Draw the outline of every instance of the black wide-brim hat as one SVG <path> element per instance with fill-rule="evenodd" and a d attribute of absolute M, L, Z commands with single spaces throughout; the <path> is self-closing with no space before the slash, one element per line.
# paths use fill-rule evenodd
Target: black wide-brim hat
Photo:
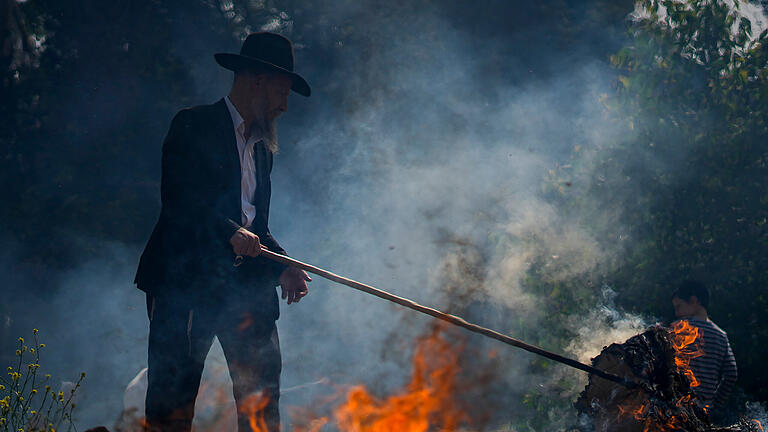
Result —
<path fill-rule="evenodd" d="M 251 33 L 242 44 L 240 54 L 218 53 L 213 56 L 218 64 L 227 69 L 234 71 L 263 68 L 288 75 L 292 80 L 292 90 L 301 95 L 308 97 L 311 93 L 310 87 L 304 78 L 294 72 L 294 65 L 293 46 L 289 39 L 275 33 L 263 32 Z"/>

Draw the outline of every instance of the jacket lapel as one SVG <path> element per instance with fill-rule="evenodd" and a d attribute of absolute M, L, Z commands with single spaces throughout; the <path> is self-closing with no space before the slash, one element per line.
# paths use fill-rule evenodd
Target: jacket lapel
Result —
<path fill-rule="evenodd" d="M 215 122 L 214 126 L 216 142 L 212 143 L 219 151 L 222 156 L 219 163 L 225 165 L 220 168 L 227 168 L 228 172 L 236 171 L 238 175 L 238 186 L 239 184 L 239 175 L 240 169 L 239 154 L 231 116 L 223 98 L 213 105 Z"/>
<path fill-rule="evenodd" d="M 236 138 L 230 113 L 223 98 L 209 107 L 207 116 L 210 120 L 205 123 L 205 132 L 200 135 L 206 137 L 205 145 L 209 150 L 211 159 L 209 163 L 214 164 L 215 177 L 209 180 L 218 186 L 220 194 L 216 200 L 216 205 L 222 212 L 235 221 L 240 222 L 240 164 Z"/>

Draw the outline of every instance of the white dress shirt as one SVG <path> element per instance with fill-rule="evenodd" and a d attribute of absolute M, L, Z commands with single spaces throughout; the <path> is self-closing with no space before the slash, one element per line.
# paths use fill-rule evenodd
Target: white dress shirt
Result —
<path fill-rule="evenodd" d="M 247 141 L 245 138 L 245 123 L 243 118 L 227 96 L 225 101 L 232 119 L 236 138 L 241 170 L 241 217 L 243 226 L 248 227 L 252 224 L 256 211 L 255 207 L 252 203 L 257 186 L 257 181 L 255 173 L 254 154 L 254 145 L 263 138 L 257 128 L 252 128 L 251 134 Z"/>

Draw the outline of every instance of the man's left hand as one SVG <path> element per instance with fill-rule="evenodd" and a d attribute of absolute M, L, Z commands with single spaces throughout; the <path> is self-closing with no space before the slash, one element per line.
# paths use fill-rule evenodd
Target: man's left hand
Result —
<path fill-rule="evenodd" d="M 287 304 L 298 303 L 308 292 L 308 288 L 307 283 L 313 279 L 304 271 L 294 267 L 288 267 L 281 275 L 279 279 L 280 285 L 281 285 L 282 299 L 287 299 Z"/>

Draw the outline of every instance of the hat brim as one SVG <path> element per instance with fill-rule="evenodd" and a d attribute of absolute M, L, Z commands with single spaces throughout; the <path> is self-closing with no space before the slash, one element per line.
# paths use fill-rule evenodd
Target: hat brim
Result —
<path fill-rule="evenodd" d="M 237 54 L 225 53 L 217 53 L 214 56 L 217 63 L 224 68 L 235 71 L 261 66 L 290 76 L 292 80 L 291 90 L 303 96 L 308 97 L 311 95 L 311 89 L 306 80 L 299 75 L 286 69 L 268 62 L 252 57 Z"/>

